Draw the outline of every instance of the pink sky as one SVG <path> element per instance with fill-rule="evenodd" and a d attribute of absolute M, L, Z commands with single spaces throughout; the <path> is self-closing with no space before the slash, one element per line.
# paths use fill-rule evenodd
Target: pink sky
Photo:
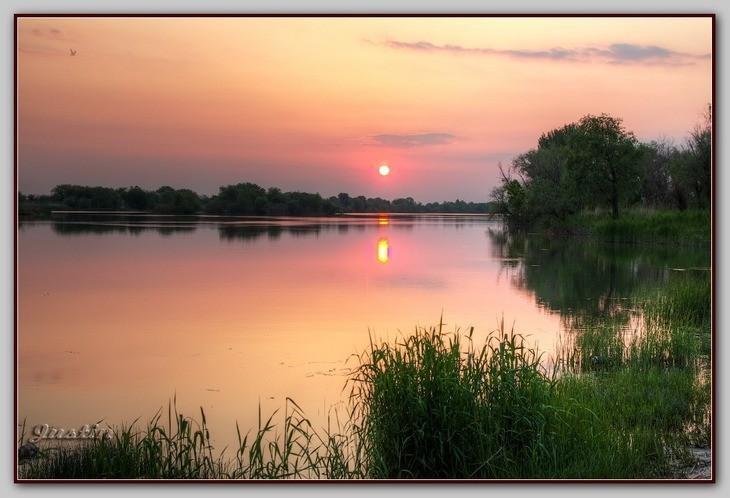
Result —
<path fill-rule="evenodd" d="M 18 97 L 19 187 L 22 192 L 43 194 L 59 183 L 156 188 L 163 184 L 213 194 L 219 185 L 248 181 L 289 190 L 317 191 L 326 196 L 344 192 L 389 198 L 408 196 L 424 201 L 456 199 L 484 201 L 498 178 L 497 165 L 536 145 L 539 134 L 589 114 L 608 113 L 621 117 L 642 141 L 667 137 L 679 143 L 700 119 L 711 96 L 711 18 L 156 18 L 22 18 L 18 20 Z M 393 172 L 387 179 L 377 176 L 377 167 L 387 161 Z"/>

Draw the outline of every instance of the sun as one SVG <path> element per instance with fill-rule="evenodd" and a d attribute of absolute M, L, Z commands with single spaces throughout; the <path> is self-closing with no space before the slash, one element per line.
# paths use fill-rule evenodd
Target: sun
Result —
<path fill-rule="evenodd" d="M 390 173 L 390 167 L 386 164 L 384 164 L 379 167 L 378 171 L 381 176 L 388 176 Z"/>

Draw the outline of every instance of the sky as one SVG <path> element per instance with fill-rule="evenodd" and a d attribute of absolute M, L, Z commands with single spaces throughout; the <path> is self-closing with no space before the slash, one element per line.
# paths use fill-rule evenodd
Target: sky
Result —
<path fill-rule="evenodd" d="M 591 114 L 607 113 L 621 118 L 640 140 L 670 139 L 679 145 L 700 120 L 712 94 L 710 18 L 19 18 L 17 35 L 18 187 L 22 193 L 46 193 L 57 184 L 191 188 L 199 193 L 214 194 L 220 185 L 242 182 L 331 195 L 341 192 L 389 199 L 410 196 L 420 201 L 464 200 L 485 202 L 499 178 L 498 164 L 508 165 L 516 155 L 535 147 L 540 134 Z M 378 176 L 378 167 L 385 162 L 392 168 L 389 177 Z"/>

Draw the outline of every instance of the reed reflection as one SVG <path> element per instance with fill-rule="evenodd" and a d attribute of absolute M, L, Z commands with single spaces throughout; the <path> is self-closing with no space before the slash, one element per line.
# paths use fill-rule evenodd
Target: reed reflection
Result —
<path fill-rule="evenodd" d="M 627 324 L 632 308 L 630 298 L 665 285 L 668 281 L 672 268 L 703 267 L 709 266 L 708 254 L 693 248 L 619 244 L 586 240 L 563 240 L 522 233 L 488 229 L 487 233 L 491 242 L 492 256 L 506 269 L 510 270 L 512 284 L 517 288 L 533 293 L 538 306 L 559 314 L 568 323 L 582 322 L 609 317 Z"/>

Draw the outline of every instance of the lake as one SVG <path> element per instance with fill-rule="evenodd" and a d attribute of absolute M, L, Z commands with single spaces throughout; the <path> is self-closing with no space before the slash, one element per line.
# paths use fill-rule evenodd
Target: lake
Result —
<path fill-rule="evenodd" d="M 353 215 L 324 218 L 267 218 L 179 217 L 77 213 L 57 215 L 51 220 L 20 223 L 18 238 L 18 420 L 72 428 L 102 420 L 112 424 L 148 419 L 174 396 L 179 410 L 195 417 L 203 407 L 215 442 L 221 447 L 234 442 L 236 420 L 243 431 L 256 426 L 259 404 L 264 415 L 284 407 L 286 397 L 293 398 L 316 425 L 322 425 L 347 398 L 343 389 L 348 369 L 357 365 L 352 355 L 367 349 L 371 339 L 393 339 L 420 326 L 436 325 L 442 316 L 448 330 L 473 328 L 476 342 L 504 323 L 527 336 L 530 343 L 549 355 L 582 320 L 607 314 L 625 318 L 627 328 L 631 327 L 629 298 L 645 289 L 662 285 L 673 271 L 706 271 L 710 261 L 707 251 L 661 246 L 624 245 L 506 234 L 499 219 L 483 215 Z"/>

